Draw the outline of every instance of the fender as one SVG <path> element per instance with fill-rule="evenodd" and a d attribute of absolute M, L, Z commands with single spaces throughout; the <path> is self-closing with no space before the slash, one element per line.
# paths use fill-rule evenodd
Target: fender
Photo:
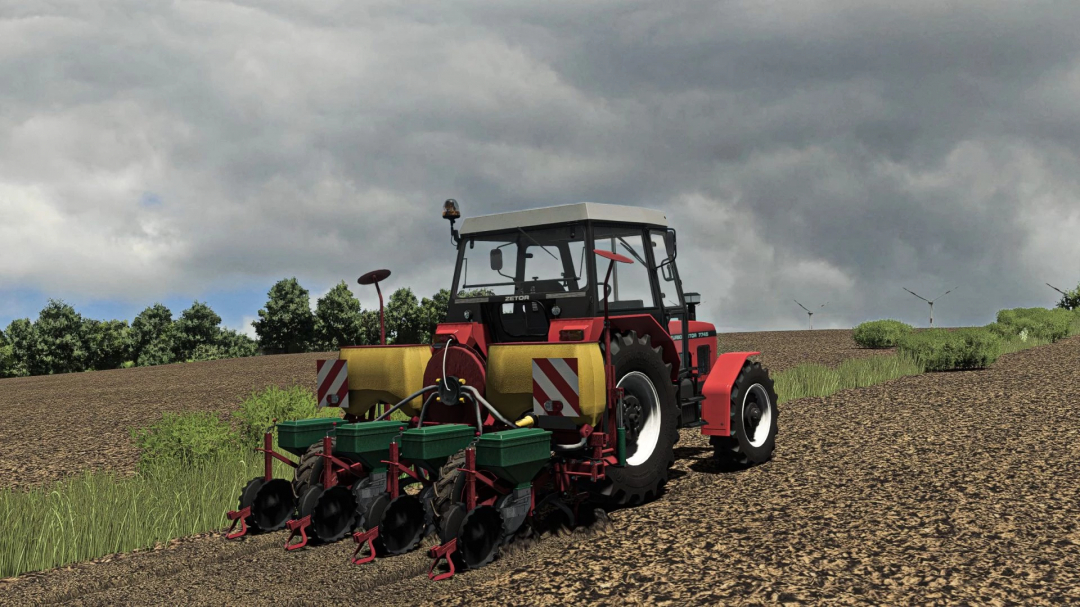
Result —
<path fill-rule="evenodd" d="M 733 352 L 719 355 L 714 367 L 707 377 L 702 390 L 702 394 L 705 398 L 702 404 L 702 419 L 705 423 L 701 428 L 701 434 L 708 436 L 730 436 L 731 408 L 731 390 L 735 381 L 749 356 L 760 354 L 760 352 Z"/>
<path fill-rule="evenodd" d="M 476 349 L 485 357 L 487 356 L 489 339 L 487 327 L 481 323 L 469 322 L 461 323 L 438 323 L 433 339 L 433 343 L 437 344 L 448 340 L 451 335 L 457 342 Z"/>
<path fill-rule="evenodd" d="M 610 316 L 610 321 L 614 332 L 623 333 L 633 330 L 640 336 L 649 335 L 653 346 L 662 348 L 662 356 L 665 363 L 671 364 L 671 381 L 676 383 L 680 369 L 680 359 L 677 347 L 670 334 L 649 314 L 636 315 Z M 582 329 L 584 342 L 600 342 L 603 329 L 603 317 L 592 317 L 587 318 L 551 320 L 548 338 L 549 343 L 572 343 L 574 342 L 559 342 L 559 331 L 564 330 Z"/>

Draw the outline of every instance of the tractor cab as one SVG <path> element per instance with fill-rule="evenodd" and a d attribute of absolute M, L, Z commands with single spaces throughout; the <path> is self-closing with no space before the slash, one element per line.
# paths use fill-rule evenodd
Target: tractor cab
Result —
<path fill-rule="evenodd" d="M 466 218 L 460 232 L 452 231 L 457 248 L 457 261 L 446 323 L 474 322 L 484 324 L 493 343 L 549 341 L 551 322 L 558 320 L 601 317 L 604 311 L 603 276 L 608 264 L 593 252 L 600 249 L 628 257 L 633 263 L 616 265 L 611 272 L 609 306 L 610 315 L 650 315 L 663 327 L 687 313 L 675 261 L 675 233 L 662 212 L 644 208 L 592 203 L 582 203 Z"/>

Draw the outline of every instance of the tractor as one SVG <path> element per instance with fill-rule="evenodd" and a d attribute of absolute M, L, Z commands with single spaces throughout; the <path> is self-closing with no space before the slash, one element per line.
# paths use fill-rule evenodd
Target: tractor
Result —
<path fill-rule="evenodd" d="M 358 279 L 361 285 L 375 285 L 380 301 L 381 344 L 342 347 L 337 360 L 317 361 L 319 406 L 343 408 L 343 417 L 278 422 L 278 447 L 299 457 L 297 463 L 274 450 L 270 431 L 264 437 L 265 474 L 244 487 L 229 536 L 287 528 L 292 532 L 285 547 L 295 550 L 313 539 L 331 543 L 351 534 L 356 543 L 353 564 L 415 550 L 428 535 L 437 534 L 430 577 L 440 579 L 488 564 L 502 546 L 529 532 L 541 512 L 553 512 L 574 526 L 584 504 L 609 509 L 636 505 L 658 498 L 667 482 L 680 427 L 698 427 L 709 439 L 716 457 L 727 466 L 748 467 L 771 459 L 777 430 L 777 398 L 767 369 L 747 358 L 759 352 L 719 353 L 715 326 L 695 318 L 700 295 L 684 291 L 676 264 L 677 238 L 663 213 L 645 208 L 584 203 L 469 217 L 455 230 L 461 211 L 456 201 L 447 199 L 442 208 L 457 255 L 446 319 L 438 325 L 431 344 L 387 344 L 380 284 L 390 276 L 389 270 L 373 270 Z M 272 477 L 273 458 L 296 468 L 292 481 Z"/>

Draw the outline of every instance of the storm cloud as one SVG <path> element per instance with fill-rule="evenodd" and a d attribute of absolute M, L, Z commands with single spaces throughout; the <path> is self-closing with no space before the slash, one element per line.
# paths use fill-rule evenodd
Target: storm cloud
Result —
<path fill-rule="evenodd" d="M 267 289 L 276 279 L 294 275 L 317 294 L 343 278 L 369 303 L 354 278 L 374 267 L 392 268 L 392 283 L 427 295 L 449 283 L 453 264 L 447 224 L 437 216 L 442 199 L 457 198 L 465 216 L 586 200 L 660 208 L 679 231 L 679 264 L 685 287 L 702 293 L 706 316 L 724 331 L 803 328 L 807 319 L 793 297 L 812 308 L 829 300 L 814 328 L 843 327 L 886 316 L 926 325 L 927 307 L 900 287 L 931 297 L 958 286 L 935 310 L 936 325 L 986 324 L 1000 307 L 1052 305 L 1057 297 L 1042 282 L 1071 288 L 1080 274 L 1080 2 L 813 1 L 448 3 L 414 2 L 23 2 L 0 7 L 0 293 L 31 290 L 57 297 L 141 302 L 251 286 Z"/>

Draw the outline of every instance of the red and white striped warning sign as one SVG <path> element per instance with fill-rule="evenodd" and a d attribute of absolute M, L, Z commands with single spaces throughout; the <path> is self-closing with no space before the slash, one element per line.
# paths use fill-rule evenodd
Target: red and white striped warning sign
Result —
<path fill-rule="evenodd" d="M 317 393 L 320 407 L 329 406 L 337 406 L 348 409 L 348 395 L 349 389 L 347 373 L 347 360 L 317 360 Z"/>
<path fill-rule="evenodd" d="M 578 363 L 577 358 L 535 358 L 533 362 L 532 376 L 533 382 L 533 411 L 538 415 L 577 417 L 581 416 L 579 398 Z"/>

